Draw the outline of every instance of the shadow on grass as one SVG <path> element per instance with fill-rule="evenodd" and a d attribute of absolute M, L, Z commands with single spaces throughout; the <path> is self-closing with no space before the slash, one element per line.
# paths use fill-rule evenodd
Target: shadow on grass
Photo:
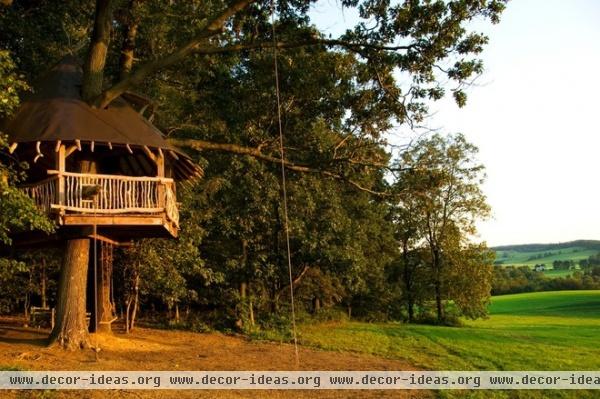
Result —
<path fill-rule="evenodd" d="M 0 325 L 0 343 L 15 344 L 23 344 L 44 347 L 48 345 L 48 332 L 43 330 L 39 331 L 33 330 L 29 328 L 6 325 Z"/>

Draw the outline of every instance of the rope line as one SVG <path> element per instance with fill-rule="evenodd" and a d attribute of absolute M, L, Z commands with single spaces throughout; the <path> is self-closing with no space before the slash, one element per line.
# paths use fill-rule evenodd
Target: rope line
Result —
<path fill-rule="evenodd" d="M 271 0 L 271 13 L 272 35 L 273 44 L 274 66 L 275 87 L 277 104 L 277 109 L 279 136 L 279 141 L 281 165 L 282 191 L 284 218 L 284 227 L 286 238 L 286 244 L 288 268 L 290 288 L 291 307 L 292 319 L 292 328 L 295 356 L 296 366 L 299 366 L 299 356 L 297 338 L 296 323 L 292 269 L 289 228 L 288 209 L 287 200 L 286 179 L 284 155 L 283 134 L 281 111 L 280 88 L 278 66 L 278 55 L 275 31 L 275 5 L 274 0 Z"/>

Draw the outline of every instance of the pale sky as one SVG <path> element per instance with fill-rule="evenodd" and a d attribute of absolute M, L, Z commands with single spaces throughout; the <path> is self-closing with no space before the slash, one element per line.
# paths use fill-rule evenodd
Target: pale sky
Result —
<path fill-rule="evenodd" d="M 470 88 L 467 106 L 460 109 L 449 99 L 431 106 L 433 114 L 428 123 L 430 128 L 440 128 L 445 132 L 461 132 L 480 149 L 479 159 L 487 168 L 487 182 L 483 187 L 494 214 L 493 219 L 480 224 L 480 237 L 490 245 L 561 242 L 579 239 L 600 239 L 600 109 L 600 0 L 514 0 L 509 3 L 499 25 L 475 24 L 474 28 L 487 34 L 490 40 L 482 56 L 487 71 L 478 79 L 478 86 Z M 357 18 L 355 13 L 343 9 L 332 0 L 325 0 L 316 6 L 312 13 L 314 23 L 335 35 L 353 25 Z"/>

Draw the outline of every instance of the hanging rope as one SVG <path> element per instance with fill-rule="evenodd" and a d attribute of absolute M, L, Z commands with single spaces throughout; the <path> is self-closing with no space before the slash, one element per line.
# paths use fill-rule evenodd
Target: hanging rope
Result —
<path fill-rule="evenodd" d="M 93 259 L 94 272 L 93 270 L 94 278 L 94 330 L 97 334 L 98 326 L 98 319 L 97 286 L 98 282 L 97 269 L 97 226 L 94 220 L 93 231 L 93 253 L 94 261 Z"/>
<path fill-rule="evenodd" d="M 299 358 L 297 338 L 294 296 L 290 242 L 288 212 L 287 200 L 286 179 L 284 155 L 283 134 L 281 111 L 280 91 L 278 67 L 278 57 L 277 44 L 275 32 L 275 5 L 274 0 L 271 0 L 271 12 L 272 34 L 273 45 L 274 65 L 275 89 L 276 93 L 279 136 L 279 144 L 281 164 L 282 191 L 284 218 L 284 227 L 286 239 L 286 245 L 290 290 L 290 294 L 292 321 L 292 330 L 295 354 L 295 358 L 296 366 L 299 366 Z"/>

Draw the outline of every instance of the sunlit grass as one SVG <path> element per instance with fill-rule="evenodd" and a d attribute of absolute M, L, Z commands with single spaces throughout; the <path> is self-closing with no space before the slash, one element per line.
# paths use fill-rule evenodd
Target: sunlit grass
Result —
<path fill-rule="evenodd" d="M 313 325 L 301 325 L 300 330 L 300 342 L 305 345 L 333 351 L 351 351 L 407 361 L 417 367 L 432 370 L 600 370 L 600 291 L 561 291 L 500 296 L 493 298 L 490 319 L 465 322 L 464 327 L 454 327 L 384 323 L 338 322 Z M 495 391 L 461 393 L 445 391 L 439 395 L 454 397 L 464 395 L 468 397 L 521 398 L 579 398 L 594 397 L 592 393 L 580 391 L 515 391 L 511 393 Z"/>

